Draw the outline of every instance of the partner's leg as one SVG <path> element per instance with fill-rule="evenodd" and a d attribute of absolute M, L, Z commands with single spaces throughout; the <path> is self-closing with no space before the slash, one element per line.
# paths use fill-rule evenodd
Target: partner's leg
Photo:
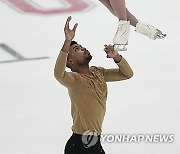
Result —
<path fill-rule="evenodd" d="M 119 20 L 126 20 L 127 21 L 126 7 L 125 0 L 109 0 L 110 4 L 111 4 L 112 8 L 114 11 Z"/>
<path fill-rule="evenodd" d="M 110 0 L 99 0 L 103 5 L 107 7 L 110 12 L 115 16 L 117 17 L 117 16 L 112 7 L 109 1 Z"/>
<path fill-rule="evenodd" d="M 135 27 L 136 32 L 138 32 L 147 36 L 151 39 L 154 39 L 154 41 L 157 37 L 157 39 L 161 39 L 165 37 L 166 35 L 167 34 L 162 34 L 162 32 L 156 28 L 148 24 L 143 24 L 142 22 L 138 21 L 138 19 L 126 8 L 127 21 L 130 21 L 130 24 Z M 99 0 L 100 2 L 106 6 L 113 15 L 119 18 L 118 16 L 113 9 L 109 0 Z"/>
<path fill-rule="evenodd" d="M 137 18 L 130 12 L 129 11 L 126 7 L 126 10 L 127 20 L 130 21 L 130 24 L 135 27 L 138 22 Z M 109 1 L 110 0 L 99 0 L 103 5 L 107 7 L 110 12 L 115 16 L 118 17 L 112 7 Z"/>
<path fill-rule="evenodd" d="M 118 50 L 123 50 L 121 51 L 128 50 L 125 47 L 128 43 L 130 27 L 130 23 L 131 22 L 127 21 L 126 9 L 125 4 L 125 0 L 98 0 L 107 7 L 112 14 L 116 16 L 119 20 L 119 21 L 116 33 L 113 39 L 113 44 L 115 45 L 115 49 Z"/>
<path fill-rule="evenodd" d="M 130 12 L 129 11 L 126 7 L 126 12 L 128 21 L 130 21 L 130 25 L 131 25 L 135 27 L 136 27 L 137 23 L 138 23 L 138 19 Z"/>

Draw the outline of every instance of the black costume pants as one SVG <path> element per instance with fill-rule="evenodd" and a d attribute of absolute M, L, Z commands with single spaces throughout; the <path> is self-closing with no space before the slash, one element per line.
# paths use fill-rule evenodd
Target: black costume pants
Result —
<path fill-rule="evenodd" d="M 101 144 L 100 139 L 100 135 L 97 136 L 97 143 L 96 141 L 95 145 L 89 147 L 85 146 L 83 142 L 82 141 L 82 135 L 74 133 L 73 133 L 69 140 L 67 142 L 65 146 L 64 154 L 105 154 L 105 152 L 102 147 Z"/>

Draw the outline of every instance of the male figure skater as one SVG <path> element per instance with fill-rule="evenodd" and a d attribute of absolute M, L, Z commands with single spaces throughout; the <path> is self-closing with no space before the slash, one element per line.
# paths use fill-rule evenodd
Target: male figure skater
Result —
<path fill-rule="evenodd" d="M 107 87 L 106 82 L 126 80 L 133 76 L 133 72 L 131 68 L 125 59 L 114 49 L 112 45 L 105 45 L 104 51 L 106 52 L 108 58 L 112 58 L 116 64 L 117 64 L 118 68 L 106 69 L 102 67 L 98 67 L 94 66 L 89 67 L 89 62 L 91 61 L 92 57 L 90 53 L 87 49 L 76 42 L 71 40 L 74 38 L 76 29 L 78 24 L 74 25 L 73 29 L 68 28 L 71 18 L 72 17 L 68 17 L 65 26 L 64 30 L 65 34 L 65 39 L 64 44 L 59 54 L 55 65 L 54 72 L 55 77 L 61 84 L 67 88 L 71 101 L 71 113 L 73 120 L 73 125 L 71 129 L 73 131 L 72 135 L 66 144 L 64 152 L 66 154 L 105 154 L 100 142 L 101 129 L 106 109 L 107 91 Z M 88 138 L 84 138 L 84 132 L 97 132 L 92 135 L 86 137 Z M 93 141 L 92 136 L 97 138 L 96 142 L 92 143 L 86 143 L 90 141 Z M 65 70 L 66 66 L 71 69 L 72 72 L 66 72 Z"/>

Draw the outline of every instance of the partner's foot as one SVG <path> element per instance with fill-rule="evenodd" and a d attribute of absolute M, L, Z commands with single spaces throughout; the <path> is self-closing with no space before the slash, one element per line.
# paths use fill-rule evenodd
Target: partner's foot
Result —
<path fill-rule="evenodd" d="M 120 20 L 118 26 L 116 33 L 113 39 L 114 48 L 117 50 L 121 51 L 125 51 L 128 49 L 125 47 L 128 43 L 130 28 L 130 21 Z"/>
<path fill-rule="evenodd" d="M 158 39 L 163 39 L 166 35 L 167 34 L 163 34 L 162 31 L 161 31 L 153 26 L 148 24 L 143 23 L 139 21 L 138 22 L 135 29 L 136 32 L 146 35 L 147 37 L 153 40 Z"/>

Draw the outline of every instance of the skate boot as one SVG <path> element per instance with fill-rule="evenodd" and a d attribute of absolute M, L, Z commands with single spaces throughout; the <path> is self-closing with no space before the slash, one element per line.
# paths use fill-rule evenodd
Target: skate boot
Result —
<path fill-rule="evenodd" d="M 113 39 L 114 49 L 118 51 L 125 51 L 127 50 L 126 46 L 128 43 L 130 28 L 130 21 L 120 20 L 119 23 L 116 33 Z"/>
<path fill-rule="evenodd" d="M 162 39 L 167 35 L 165 34 L 164 34 L 159 30 L 151 25 L 143 23 L 139 21 L 138 22 L 136 26 L 135 31 L 145 35 L 151 39 L 153 40 L 158 39 Z"/>

